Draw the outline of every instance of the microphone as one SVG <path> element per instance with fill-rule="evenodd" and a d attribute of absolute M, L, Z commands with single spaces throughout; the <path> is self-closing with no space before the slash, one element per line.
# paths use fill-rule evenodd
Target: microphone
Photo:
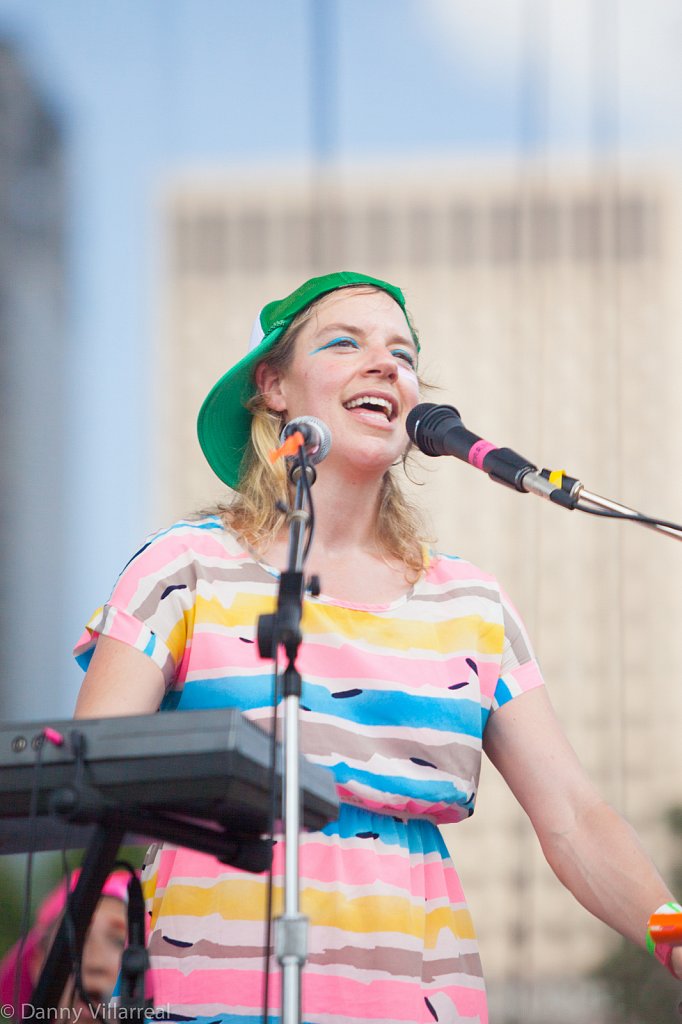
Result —
<path fill-rule="evenodd" d="M 430 403 L 422 403 L 413 408 L 407 417 L 406 426 L 408 434 L 421 451 L 430 456 L 452 455 L 484 471 L 496 481 L 519 490 L 523 490 L 522 481 L 526 473 L 537 471 L 537 466 L 509 448 L 499 448 L 466 429 L 456 408 L 449 405 L 437 405 Z"/>
<path fill-rule="evenodd" d="M 314 416 L 301 416 L 289 421 L 284 427 L 280 435 L 280 442 L 283 443 L 297 432 L 303 436 L 303 447 L 310 464 L 318 464 L 328 455 L 332 442 L 330 429 L 324 422 Z"/>
<path fill-rule="evenodd" d="M 642 525 L 682 540 L 682 525 L 645 515 L 623 504 L 588 491 L 580 481 L 561 470 L 544 469 L 538 473 L 536 465 L 511 449 L 498 447 L 465 428 L 455 406 L 420 403 L 412 409 L 406 418 L 406 430 L 411 440 L 427 456 L 452 455 L 487 473 L 491 479 L 521 492 L 533 493 L 569 510 L 577 509 L 587 513 L 638 522 Z"/>
<path fill-rule="evenodd" d="M 570 509 L 574 507 L 572 497 L 539 472 L 536 465 L 510 448 L 498 447 L 468 430 L 463 424 L 458 410 L 454 406 L 420 403 L 411 410 L 406 421 L 406 428 L 410 438 L 424 454 L 434 457 L 442 455 L 452 455 L 487 473 L 492 480 L 522 492 L 532 492 Z"/>

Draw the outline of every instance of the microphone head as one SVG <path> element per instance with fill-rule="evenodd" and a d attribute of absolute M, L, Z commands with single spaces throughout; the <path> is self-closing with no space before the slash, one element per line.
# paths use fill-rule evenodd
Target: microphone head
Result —
<path fill-rule="evenodd" d="M 411 441 L 419 447 L 418 435 L 419 427 L 422 421 L 431 409 L 437 408 L 434 403 L 420 403 L 413 407 L 406 419 L 406 430 Z"/>
<path fill-rule="evenodd" d="M 453 426 L 462 426 L 462 422 L 457 409 L 449 405 L 439 405 L 432 403 L 420 403 L 411 410 L 406 419 L 406 430 L 412 442 L 425 454 L 432 456 L 438 456 L 444 454 L 439 442 L 443 432 Z"/>
<path fill-rule="evenodd" d="M 322 420 L 312 416 L 301 416 L 287 422 L 280 435 L 280 441 L 282 442 L 297 431 L 303 435 L 305 442 L 305 449 L 309 464 L 318 464 L 328 455 L 332 442 L 330 429 Z"/>

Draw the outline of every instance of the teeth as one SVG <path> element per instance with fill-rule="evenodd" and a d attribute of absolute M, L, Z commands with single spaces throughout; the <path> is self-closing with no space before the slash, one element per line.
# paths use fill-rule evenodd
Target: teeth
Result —
<path fill-rule="evenodd" d="M 393 409 L 391 402 L 386 399 L 373 396 L 362 396 L 343 404 L 346 409 L 350 409 L 368 405 L 377 406 L 385 409 L 387 417 L 390 419 Z"/>

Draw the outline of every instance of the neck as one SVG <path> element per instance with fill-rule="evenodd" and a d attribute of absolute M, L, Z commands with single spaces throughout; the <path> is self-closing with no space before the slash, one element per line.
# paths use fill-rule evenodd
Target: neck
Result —
<path fill-rule="evenodd" d="M 374 474 L 370 477 L 320 472 L 312 491 L 315 514 L 315 532 L 306 569 L 306 575 L 316 574 L 320 576 L 324 593 L 331 597 L 366 604 L 383 604 L 403 596 L 412 584 L 402 561 L 386 557 L 378 547 L 376 539 L 376 521 L 382 480 Z M 281 568 L 286 565 L 288 557 L 288 528 L 281 531 L 276 541 L 259 555 L 272 565 Z"/>
<path fill-rule="evenodd" d="M 349 550 L 376 551 L 376 520 L 382 481 L 374 476 L 369 477 L 347 476 L 324 472 L 325 467 L 321 465 L 312 492 L 315 515 L 314 551 L 341 555 Z"/>

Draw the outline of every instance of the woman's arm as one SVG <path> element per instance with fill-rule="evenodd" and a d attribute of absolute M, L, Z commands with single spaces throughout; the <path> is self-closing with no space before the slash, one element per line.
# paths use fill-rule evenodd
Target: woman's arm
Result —
<path fill-rule="evenodd" d="M 548 862 L 559 879 L 590 912 L 610 926 L 639 945 L 644 945 L 649 916 L 672 896 L 629 824 L 599 796 L 586 774 L 556 717 L 544 688 L 538 688 L 513 699 L 490 715 L 485 731 L 484 749 L 530 818 Z M 682 947 L 674 952 L 673 966 L 678 976 L 682 976 Z"/>
<path fill-rule="evenodd" d="M 149 657 L 138 650 L 122 642 L 106 636 L 99 636 L 76 703 L 75 718 L 87 718 L 117 716 L 151 713 L 157 710 L 164 695 L 164 679 L 161 670 Z"/>

